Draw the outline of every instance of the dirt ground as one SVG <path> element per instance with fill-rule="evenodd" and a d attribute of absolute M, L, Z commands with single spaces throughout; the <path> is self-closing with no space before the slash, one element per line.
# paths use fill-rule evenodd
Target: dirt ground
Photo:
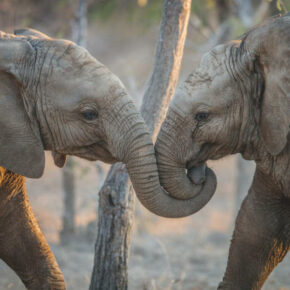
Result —
<path fill-rule="evenodd" d="M 136 216 L 131 248 L 129 270 L 129 290 L 151 289 L 198 290 L 209 290 L 216 289 L 225 269 L 233 225 L 236 214 L 237 200 L 236 194 L 237 160 L 236 156 L 231 156 L 209 164 L 215 170 L 218 180 L 218 190 L 208 205 L 195 215 L 187 218 L 172 220 L 158 217 L 151 214 L 138 203 L 136 207 Z M 76 172 L 77 200 L 77 220 L 78 232 L 74 241 L 70 245 L 64 246 L 59 245 L 59 233 L 61 229 L 61 218 L 63 205 L 62 180 L 62 171 L 55 167 L 49 153 L 47 156 L 45 175 L 39 180 L 27 180 L 27 188 L 32 206 L 41 227 L 54 253 L 66 280 L 68 290 L 82 290 L 88 289 L 93 262 L 96 214 L 97 210 L 98 192 L 108 167 L 100 163 L 91 163 L 77 159 Z M 151 70 L 158 31 L 158 27 L 153 27 L 149 30 L 144 31 L 133 27 L 124 27 L 124 22 L 119 25 L 114 24 L 98 25 L 90 27 L 89 34 L 88 49 L 102 62 L 121 78 L 138 104 Z M 268 290 L 290 290 L 290 254 L 275 270 L 268 279 L 263 289 Z M 193 41 L 199 38 L 191 30 L 186 47 L 181 79 L 195 66 L 200 57 L 200 51 Z M 24 288 L 16 275 L 1 261 L 0 266 L 0 289 L 12 289 L 19 290 Z M 253 166 L 249 166 L 249 170 L 253 170 Z M 249 179 L 244 183 L 250 183 Z"/>

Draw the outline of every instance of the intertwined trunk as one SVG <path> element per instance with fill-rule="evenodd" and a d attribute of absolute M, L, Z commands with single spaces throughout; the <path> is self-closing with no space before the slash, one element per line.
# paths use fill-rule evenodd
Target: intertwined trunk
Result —
<path fill-rule="evenodd" d="M 127 275 L 128 255 L 133 219 L 134 198 L 132 196 L 131 186 L 128 182 L 128 175 L 124 165 L 116 164 L 111 167 L 110 171 L 100 192 L 99 214 L 98 227 L 98 236 L 95 247 L 95 257 L 90 289 L 127 289 L 128 285 Z M 144 119 L 153 135 L 153 140 L 155 140 L 169 103 L 173 95 L 177 83 L 186 35 L 191 3 L 191 0 L 165 0 L 159 39 L 157 46 L 154 69 L 146 91 L 144 97 L 141 112 Z"/>

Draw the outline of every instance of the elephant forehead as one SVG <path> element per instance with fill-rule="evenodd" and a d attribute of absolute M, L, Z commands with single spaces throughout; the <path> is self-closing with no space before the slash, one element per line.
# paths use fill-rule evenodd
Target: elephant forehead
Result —
<path fill-rule="evenodd" d="M 83 77 L 90 78 L 99 76 L 108 73 L 109 71 L 104 65 L 93 58 L 81 57 L 77 59 L 74 58 L 70 56 L 67 56 L 54 60 L 53 65 L 53 72 L 56 76 L 61 74 L 74 76 L 75 78 L 79 78 Z"/>
<path fill-rule="evenodd" d="M 225 63 L 227 60 L 228 49 L 228 45 L 219 45 L 203 55 L 199 66 L 197 70 L 200 74 L 207 74 L 212 78 L 219 74 L 224 72 L 225 67 Z"/>
<path fill-rule="evenodd" d="M 91 55 L 85 48 L 78 46 L 72 42 L 61 40 L 56 41 L 52 41 L 51 45 L 52 47 L 47 53 L 48 57 L 46 57 L 47 62 L 51 65 L 53 74 L 58 76 L 63 75 L 74 75 L 75 77 L 79 77 L 86 74 L 86 78 L 93 76 L 103 75 L 109 71 L 105 66 Z"/>
<path fill-rule="evenodd" d="M 49 82 L 62 87 L 62 83 L 71 82 L 72 88 L 76 88 L 77 85 L 81 90 L 85 89 L 90 91 L 90 89 L 94 90 L 94 95 L 99 90 L 109 90 L 112 86 L 125 88 L 119 79 L 119 78 L 112 73 L 108 68 L 96 59 L 84 48 L 69 42 L 60 41 L 66 43 L 57 48 L 60 50 L 51 52 L 53 56 L 51 61 L 53 68 L 51 69 L 52 73 L 49 78 Z"/>
<path fill-rule="evenodd" d="M 208 108 L 223 108 L 227 106 L 234 101 L 235 94 L 235 89 L 233 83 L 228 75 L 226 74 L 219 74 L 209 81 L 207 81 L 196 86 L 193 86 L 185 82 L 177 91 L 175 95 L 173 100 L 172 105 L 179 108 L 186 113 L 187 112 L 191 112 L 200 107 L 205 109 Z"/>
<path fill-rule="evenodd" d="M 189 90 L 193 91 L 205 88 L 210 88 L 214 86 L 218 87 L 224 84 L 224 83 L 229 77 L 225 64 L 227 59 L 224 53 L 217 55 L 212 52 L 212 51 L 204 55 L 198 68 L 189 75 L 185 82 L 185 86 L 187 86 Z"/>
<path fill-rule="evenodd" d="M 53 103 L 58 107 L 64 106 L 67 110 L 70 105 L 72 108 L 80 103 L 96 103 L 100 107 L 105 99 L 111 98 L 114 99 L 123 92 L 125 92 L 125 88 L 119 79 L 115 75 L 111 73 L 107 70 L 106 74 L 98 75 L 93 74 L 89 76 L 85 74 L 81 74 L 77 76 L 68 73 L 60 78 L 56 76 L 52 78 L 47 84 L 46 88 L 47 94 L 50 98 Z"/>

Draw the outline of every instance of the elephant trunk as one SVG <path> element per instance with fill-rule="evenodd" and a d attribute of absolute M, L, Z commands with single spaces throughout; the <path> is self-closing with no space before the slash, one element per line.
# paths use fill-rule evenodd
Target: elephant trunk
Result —
<path fill-rule="evenodd" d="M 213 171 L 210 169 L 203 163 L 196 167 L 189 168 L 186 170 L 187 162 L 178 162 L 178 156 L 180 153 L 181 148 L 177 148 L 178 141 L 171 137 L 169 133 L 172 129 L 167 132 L 166 125 L 163 125 L 158 137 L 155 147 L 159 174 L 160 183 L 171 197 L 181 200 L 189 201 L 194 205 L 195 211 L 197 211 L 204 207 L 214 194 L 216 187 L 216 177 Z M 198 159 L 196 163 L 198 165 Z"/>
<path fill-rule="evenodd" d="M 181 200 L 183 199 L 177 199 L 167 194 L 167 193 L 161 186 L 159 180 L 159 176 L 154 149 L 151 137 L 143 120 L 138 114 L 134 114 L 135 118 L 126 134 L 123 135 L 124 144 L 122 144 L 124 152 L 122 160 L 126 165 L 132 184 L 139 200 L 148 210 L 160 216 L 172 218 L 183 217 L 190 215 L 199 210 L 201 206 L 205 205 L 211 197 L 215 190 L 216 186 L 216 181 L 214 173 L 209 168 L 207 174 L 207 179 L 211 179 L 211 182 L 206 182 L 203 187 L 197 187 L 202 190 L 201 194 L 197 194 L 193 199 Z"/>

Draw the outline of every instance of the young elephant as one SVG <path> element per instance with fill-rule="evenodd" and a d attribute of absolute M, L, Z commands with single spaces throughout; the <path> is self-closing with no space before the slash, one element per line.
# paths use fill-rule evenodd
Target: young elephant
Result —
<path fill-rule="evenodd" d="M 52 151 L 55 164 L 60 167 L 64 165 L 67 153 L 90 160 L 101 160 L 108 163 L 119 161 L 125 162 L 133 185 L 138 197 L 145 207 L 157 214 L 165 216 L 183 216 L 195 211 L 195 202 L 175 199 L 169 196 L 160 186 L 154 150 L 151 137 L 143 120 L 119 79 L 85 50 L 69 41 L 53 39 L 39 32 L 32 30 L 19 30 L 13 35 L 0 32 L 0 164 L 0 243 L 0 256 L 19 276 L 28 289 L 65 289 L 63 277 L 32 213 L 26 193 L 23 176 L 37 178 L 42 175 L 44 167 L 44 150 Z M 214 193 L 216 184 L 214 174 L 210 172 L 210 179 L 196 191 L 204 190 L 205 194 L 200 195 L 204 203 Z"/>
<path fill-rule="evenodd" d="M 240 40 L 216 47 L 204 56 L 198 69 L 191 74 L 174 97 L 160 132 L 155 146 L 161 185 L 175 198 L 192 198 L 191 189 L 202 182 L 207 177 L 204 173 L 205 161 L 209 159 L 217 159 L 229 154 L 240 153 L 246 160 L 256 160 L 256 170 L 254 179 L 248 194 L 243 203 L 238 216 L 232 241 L 226 273 L 219 289 L 243 290 L 248 289 L 260 289 L 273 268 L 281 261 L 289 249 L 290 241 L 290 144 L 289 140 L 290 116 L 290 14 L 280 17 L 273 18 L 244 35 Z M 185 168 L 198 173 L 189 180 L 185 174 Z M 201 209 L 204 204 L 196 204 Z"/>

